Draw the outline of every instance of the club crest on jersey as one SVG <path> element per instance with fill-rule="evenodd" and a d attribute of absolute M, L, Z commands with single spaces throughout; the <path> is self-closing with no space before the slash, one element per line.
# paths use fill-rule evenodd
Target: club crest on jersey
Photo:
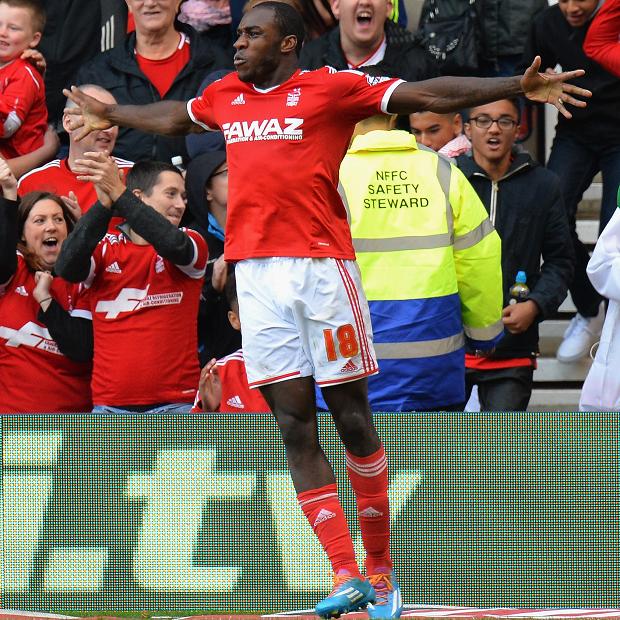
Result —
<path fill-rule="evenodd" d="M 276 118 L 271 118 L 258 121 L 238 121 L 222 124 L 222 129 L 227 143 L 230 144 L 240 142 L 245 142 L 271 140 L 292 140 L 297 141 L 303 139 L 303 131 L 302 127 L 304 120 L 299 118 L 286 118 L 282 121 Z"/>
<path fill-rule="evenodd" d="M 287 95 L 287 99 L 286 106 L 292 107 L 297 105 L 301 96 L 301 88 L 293 88 Z"/>
<path fill-rule="evenodd" d="M 367 81 L 370 86 L 374 86 L 383 82 L 390 80 L 391 78 L 386 77 L 382 76 L 371 76 L 366 74 L 365 76 Z"/>

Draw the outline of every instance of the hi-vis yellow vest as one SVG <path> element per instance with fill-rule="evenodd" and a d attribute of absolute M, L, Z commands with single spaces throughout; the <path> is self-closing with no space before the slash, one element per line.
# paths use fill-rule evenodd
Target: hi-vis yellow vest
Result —
<path fill-rule="evenodd" d="M 405 131 L 373 131 L 355 138 L 341 165 L 340 174 L 341 191 L 348 211 L 353 241 L 365 291 L 370 305 L 378 361 L 398 360 L 398 371 L 415 372 L 414 360 L 424 359 L 426 371 L 436 363 L 438 369 L 449 366 L 451 357 L 455 368 L 462 368 L 464 336 L 469 339 L 473 348 L 490 348 L 502 337 L 502 318 L 501 243 L 478 196 L 462 173 L 448 161 L 427 148 L 419 148 L 414 137 Z"/>

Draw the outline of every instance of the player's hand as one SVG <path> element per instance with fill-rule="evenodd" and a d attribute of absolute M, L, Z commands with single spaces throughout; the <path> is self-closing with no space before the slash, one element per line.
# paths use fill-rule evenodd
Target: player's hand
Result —
<path fill-rule="evenodd" d="M 51 303 L 51 287 L 54 279 L 49 271 L 36 271 L 34 275 L 35 286 L 33 290 L 33 297 L 39 304 L 42 301 L 41 307 L 45 312 Z"/>
<path fill-rule="evenodd" d="M 221 402 L 222 390 L 221 380 L 217 369 L 215 357 L 207 363 L 203 368 L 200 375 L 199 384 L 199 393 L 202 403 L 203 411 L 208 412 L 214 412 L 218 411 Z"/>
<path fill-rule="evenodd" d="M 227 264 L 224 258 L 223 254 L 215 260 L 213 264 L 212 283 L 213 288 L 220 293 L 224 289 L 227 279 L 227 272 L 228 274 Z"/>
<path fill-rule="evenodd" d="M 46 60 L 44 56 L 40 51 L 35 49 L 27 48 L 21 55 L 21 59 L 26 61 L 33 65 L 42 76 L 44 75 L 46 70 L 47 66 Z"/>
<path fill-rule="evenodd" d="M 110 208 L 125 190 L 125 186 L 118 167 L 114 159 L 106 152 L 86 152 L 81 159 L 76 159 L 74 172 L 76 172 L 78 180 L 85 181 L 89 181 L 94 184 L 97 194 L 99 200 L 104 207 Z"/>
<path fill-rule="evenodd" d="M 581 69 L 559 73 L 539 73 L 541 62 L 540 56 L 536 56 L 532 64 L 525 72 L 521 79 L 521 85 L 525 96 L 532 101 L 553 104 L 565 118 L 571 118 L 572 114 L 564 107 L 568 104 L 578 107 L 586 107 L 587 103 L 574 96 L 588 98 L 592 95 L 591 91 L 566 83 L 570 79 L 584 75 L 585 71 Z"/>
<path fill-rule="evenodd" d="M 10 200 L 17 200 L 17 181 L 7 162 L 2 158 L 0 156 L 0 188 L 2 189 L 2 193 L 4 197 Z"/>
<path fill-rule="evenodd" d="M 77 86 L 72 86 L 71 90 L 63 89 L 63 94 L 79 107 L 66 107 L 63 114 L 67 115 L 67 123 L 70 130 L 81 129 L 74 137 L 78 142 L 93 131 L 107 129 L 112 127 L 112 123 L 106 117 L 111 106 L 100 101 L 95 98 L 85 94 Z"/>
<path fill-rule="evenodd" d="M 71 213 L 73 217 L 75 222 L 77 222 L 81 216 L 82 212 L 76 195 L 73 191 L 70 191 L 68 196 L 61 196 L 61 198 Z"/>
<path fill-rule="evenodd" d="M 531 300 L 506 306 L 502 312 L 502 321 L 507 330 L 513 334 L 519 334 L 524 332 L 531 326 L 539 312 L 538 304 Z"/>

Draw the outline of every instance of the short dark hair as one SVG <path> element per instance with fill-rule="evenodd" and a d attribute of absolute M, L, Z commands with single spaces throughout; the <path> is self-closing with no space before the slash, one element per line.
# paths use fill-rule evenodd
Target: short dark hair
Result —
<path fill-rule="evenodd" d="M 520 120 L 521 116 L 522 104 L 520 97 L 507 97 L 488 103 L 495 103 L 498 101 L 508 101 L 514 108 L 517 114 L 517 118 Z M 471 117 L 471 110 L 486 104 L 478 104 L 480 105 L 472 106 L 463 112 L 463 118 L 465 122 L 469 122 L 469 118 Z"/>
<path fill-rule="evenodd" d="M 33 208 L 38 202 L 48 199 L 56 203 L 61 208 L 66 225 L 68 235 L 72 231 L 75 225 L 75 220 L 73 215 L 61 197 L 54 193 L 42 191 L 33 191 L 24 195 L 21 199 L 17 213 L 17 249 L 21 252 L 28 267 L 33 271 L 40 269 L 39 260 L 35 253 L 29 249 L 22 240 L 25 224 Z"/>
<path fill-rule="evenodd" d="M 137 189 L 142 191 L 146 196 L 150 195 L 154 186 L 158 183 L 159 175 L 163 172 L 167 171 L 182 175 L 178 168 L 169 163 L 157 161 L 144 160 L 135 163 L 135 164 L 126 176 L 126 186 L 129 191 Z"/>
<path fill-rule="evenodd" d="M 274 20 L 282 37 L 291 35 L 295 36 L 297 40 L 296 51 L 297 56 L 300 55 L 305 36 L 305 25 L 302 16 L 294 7 L 287 3 L 275 0 L 268 0 L 252 7 L 256 9 L 263 8 L 268 8 L 272 10 L 274 15 Z"/>
<path fill-rule="evenodd" d="M 44 7 L 40 0 L 0 0 L 0 4 L 4 4 L 10 7 L 23 8 L 30 10 L 32 17 L 32 24 L 34 32 L 38 32 L 43 33 L 46 22 L 46 12 Z"/>

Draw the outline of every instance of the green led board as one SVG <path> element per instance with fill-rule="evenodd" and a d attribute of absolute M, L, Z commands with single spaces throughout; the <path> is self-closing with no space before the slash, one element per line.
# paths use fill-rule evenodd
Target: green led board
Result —
<path fill-rule="evenodd" d="M 331 588 L 329 565 L 296 503 L 276 425 L 270 415 L 97 416 L 89 415 L 1 416 L 2 482 L 0 543 L 1 607 L 27 610 L 184 609 L 275 611 L 312 607 Z M 534 607 L 620 607 L 619 414 L 527 413 L 491 414 L 379 414 L 375 418 L 389 457 L 394 554 L 405 602 L 419 604 Z M 353 496 L 347 484 L 343 452 L 328 416 L 320 416 L 320 427 L 325 449 L 336 470 L 340 493 L 361 556 Z"/>

